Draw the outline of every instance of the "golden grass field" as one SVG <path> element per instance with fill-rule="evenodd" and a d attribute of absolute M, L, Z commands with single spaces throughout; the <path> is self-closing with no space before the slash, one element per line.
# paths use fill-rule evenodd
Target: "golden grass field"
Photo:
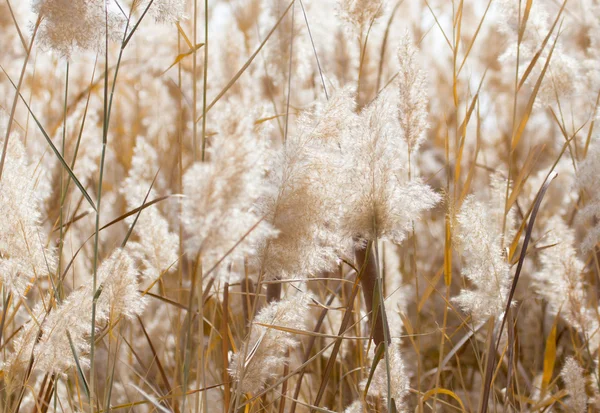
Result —
<path fill-rule="evenodd" d="M 0 0 L 0 412 L 347 413 L 372 412 L 600 412 L 600 250 L 600 136 L 597 123 L 600 98 L 600 2 L 591 0 Z"/>

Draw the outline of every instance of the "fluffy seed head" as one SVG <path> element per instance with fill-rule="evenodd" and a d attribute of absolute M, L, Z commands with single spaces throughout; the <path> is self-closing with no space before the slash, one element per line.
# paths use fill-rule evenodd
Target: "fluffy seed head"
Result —
<path fill-rule="evenodd" d="M 286 351 L 295 347 L 298 343 L 295 334 L 278 329 L 268 327 L 274 326 L 297 330 L 305 330 L 308 311 L 309 296 L 302 294 L 273 302 L 261 310 L 256 317 L 249 340 L 239 352 L 234 355 L 230 368 L 230 373 L 237 381 L 242 392 L 258 392 L 264 387 L 267 380 L 278 376 L 280 367 L 287 362 Z"/>
<path fill-rule="evenodd" d="M 567 402 L 570 411 L 576 413 L 583 413 L 587 411 L 587 397 L 585 389 L 586 383 L 585 373 L 583 369 L 573 357 L 569 357 L 566 361 L 561 372 L 561 376 L 565 384 L 565 386 L 570 397 Z"/>
<path fill-rule="evenodd" d="M 88 283 L 70 294 L 61 304 L 47 312 L 43 305 L 38 305 L 33 312 L 35 320 L 31 320 L 14 341 L 16 350 L 8 364 L 10 373 L 14 378 L 25 369 L 31 354 L 35 357 L 34 369 L 44 372 L 59 374 L 76 365 L 71 344 L 77 353 L 80 362 L 84 367 L 89 365 L 88 353 L 93 297 L 92 284 Z M 138 291 L 137 274 L 131 257 L 123 250 L 117 249 L 102 264 L 98 270 L 98 284 L 101 289 L 96 308 L 96 319 L 98 327 L 110 320 L 115 320 L 121 316 L 128 318 L 141 314 L 144 304 Z"/>
<path fill-rule="evenodd" d="M 232 123 L 232 130 L 224 130 L 212 143 L 207 156 L 208 161 L 195 163 L 186 173 L 183 180 L 185 197 L 183 217 L 186 231 L 189 236 L 186 243 L 186 251 L 193 259 L 198 253 L 202 257 L 203 265 L 209 268 L 224 258 L 226 263 L 253 253 L 259 244 L 275 233 L 258 209 L 257 201 L 271 192 L 271 185 L 264 179 L 266 171 L 266 161 L 270 153 L 264 140 L 255 133 L 252 118 L 246 117 L 243 121 Z"/>
<path fill-rule="evenodd" d="M 441 199 L 429 186 L 424 184 L 416 177 L 409 179 L 406 147 L 403 141 L 398 137 L 393 109 L 382 96 L 362 111 L 358 119 L 348 129 L 348 133 L 342 143 L 343 160 L 341 182 L 344 215 L 342 229 L 348 237 L 363 240 L 379 238 L 400 243 L 414 221 L 419 219 L 421 213 L 430 209 Z"/>
<path fill-rule="evenodd" d="M 584 191 L 588 197 L 585 206 L 579 210 L 578 214 L 581 221 L 591 221 L 592 223 L 600 218 L 600 195 L 597 190 L 600 185 L 600 138 L 595 138 L 590 145 L 588 153 L 584 161 L 579 165 L 577 178 L 579 187 Z M 585 252 L 589 251 L 597 244 L 600 239 L 600 224 L 596 224 L 591 226 L 588 230 L 587 234 L 581 245 L 581 249 Z"/>
<path fill-rule="evenodd" d="M 74 51 L 81 50 L 99 51 L 104 47 L 106 35 L 113 40 L 119 39 L 122 34 L 121 28 L 124 21 L 122 15 L 116 12 L 111 0 L 34 0 L 32 7 L 34 11 L 42 19 L 38 31 L 38 36 L 43 46 L 53 50 L 59 54 L 68 58 Z"/>
<path fill-rule="evenodd" d="M 472 195 L 466 198 L 457 217 L 458 228 L 456 234 L 456 243 L 461 246 L 464 262 L 461 272 L 476 288 L 472 290 L 463 289 L 460 294 L 455 300 L 462 309 L 478 319 L 484 319 L 491 316 L 499 316 L 505 309 L 511 282 L 511 275 L 510 266 L 502 249 L 502 221 L 504 205 L 500 181 L 492 182 L 494 188 L 489 201 L 479 201 Z M 512 225 L 510 213 L 505 227 L 510 229 Z"/>
<path fill-rule="evenodd" d="M 41 225 L 40 200 L 36 191 L 33 168 L 29 167 L 25 150 L 18 137 L 13 136 L 9 141 L 0 187 L 0 244 L 0 279 L 7 290 L 18 296 L 24 296 L 32 283 L 35 279 L 44 277 L 53 271 L 56 259 L 53 250 L 45 247 L 46 237 Z M 0 149 L 4 145 L 0 140 Z"/>
<path fill-rule="evenodd" d="M 166 23 L 174 23 L 186 18 L 185 10 L 186 4 L 186 0 L 153 0 L 150 11 L 157 22 Z"/>
<path fill-rule="evenodd" d="M 411 153 L 417 151 L 425 136 L 425 132 L 428 127 L 427 114 L 427 108 L 428 102 L 426 93 L 427 89 L 426 78 L 425 74 L 421 69 L 418 62 L 418 51 L 414 45 L 410 37 L 407 32 L 402 39 L 398 52 L 398 58 L 400 65 L 400 70 L 398 76 L 398 87 L 399 93 L 398 114 L 403 137 L 406 142 Z"/>

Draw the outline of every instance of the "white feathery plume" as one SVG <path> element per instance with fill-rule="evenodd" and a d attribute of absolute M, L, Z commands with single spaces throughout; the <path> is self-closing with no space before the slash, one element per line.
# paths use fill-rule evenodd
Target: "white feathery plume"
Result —
<path fill-rule="evenodd" d="M 81 50 L 90 50 L 95 51 L 102 50 L 105 46 L 105 37 L 114 40 L 118 40 L 122 37 L 123 17 L 114 7 L 111 0 L 34 0 L 32 5 L 33 11 L 42 18 L 38 32 L 38 36 L 43 46 L 53 50 L 63 56 L 69 58 L 74 51 Z"/>
<path fill-rule="evenodd" d="M 136 225 L 136 240 L 128 242 L 127 247 L 134 257 L 142 262 L 142 273 L 145 278 L 152 279 L 156 278 L 165 271 L 171 268 L 178 258 L 179 235 L 169 229 L 169 224 L 156 205 L 142 210 Z M 142 137 L 138 137 L 135 146 L 131 166 L 120 190 L 127 202 L 128 209 L 134 209 L 141 206 L 152 183 L 159 164 L 157 151 Z M 150 192 L 147 201 L 150 201 L 156 197 L 156 192 L 154 187 Z"/>
<path fill-rule="evenodd" d="M 496 4 L 499 14 L 504 17 L 499 20 L 499 30 L 509 37 L 506 50 L 500 58 L 503 65 L 514 71 L 514 62 L 519 61 L 519 73 L 524 73 L 527 69 L 531 71 L 526 83 L 533 86 L 540 75 L 549 56 L 551 59 L 536 97 L 536 101 L 546 105 L 553 103 L 558 97 L 562 100 L 575 94 L 577 88 L 581 83 L 580 64 L 576 58 L 567 53 L 571 51 L 562 45 L 560 31 L 556 27 L 542 51 L 539 47 L 551 29 L 551 22 L 556 16 L 550 16 L 543 2 L 533 2 L 528 14 L 527 24 L 520 35 L 523 16 L 523 9 L 518 2 L 510 0 L 501 0 Z M 516 47 L 517 39 L 522 36 L 518 52 L 519 56 L 518 61 Z M 537 60 L 532 69 L 528 67 L 537 55 Z M 554 49 L 551 57 L 549 52 L 555 43 Z"/>
<path fill-rule="evenodd" d="M 214 139 L 208 151 L 208 162 L 198 162 L 188 169 L 183 179 L 185 197 L 183 216 L 186 231 L 189 236 L 186 243 L 186 251 L 191 259 L 199 253 L 206 268 L 210 268 L 226 256 L 223 264 L 255 253 L 257 244 L 274 235 L 274 231 L 256 205 L 258 200 L 271 192 L 271 187 L 265 179 L 266 165 L 270 152 L 265 140 L 254 132 L 255 126 L 251 118 L 247 116 L 241 121 L 233 124 L 232 130 L 226 131 Z"/>
<path fill-rule="evenodd" d="M 568 357 L 561 371 L 561 377 L 565 384 L 566 389 L 570 397 L 566 402 L 569 412 L 578 413 L 583 413 L 587 411 L 587 396 L 585 388 L 586 386 L 586 381 L 584 369 L 579 364 L 573 357 Z"/>
<path fill-rule="evenodd" d="M 90 347 L 89 338 L 93 300 L 92 293 L 92 284 L 88 284 L 72 292 L 61 304 L 47 312 L 41 304 L 36 307 L 33 312 L 34 317 L 15 339 L 15 352 L 8 363 L 10 372 L 15 378 L 27 364 L 32 352 L 34 357 L 34 369 L 51 373 L 63 373 L 68 369 L 76 365 L 69 339 L 69 335 L 82 366 L 90 365 L 87 356 Z M 101 289 L 96 308 L 96 320 L 99 326 L 103 323 L 120 317 L 131 318 L 142 313 L 144 306 L 143 300 L 138 290 L 137 273 L 132 259 L 126 251 L 117 248 L 102 264 L 98 270 L 98 281 Z M 41 331 L 40 340 L 36 340 Z"/>
<path fill-rule="evenodd" d="M 233 357 L 230 366 L 230 373 L 238 383 L 239 389 L 244 393 L 256 393 L 264 387 L 268 379 L 278 377 L 281 367 L 288 362 L 286 355 L 287 351 L 297 346 L 298 341 L 293 333 L 269 326 L 281 327 L 285 329 L 300 330 L 306 330 L 306 320 L 309 313 L 309 305 L 310 295 L 301 293 L 294 296 L 285 298 L 280 301 L 274 301 L 262 309 L 256 317 L 248 340 Z"/>
<path fill-rule="evenodd" d="M 512 279 L 511 275 L 510 266 L 502 249 L 502 223 L 504 208 L 504 199 L 499 180 L 492 179 L 492 197 L 486 202 L 477 200 L 473 195 L 468 196 L 464 201 L 457 218 L 456 244 L 462 248 L 462 254 L 464 261 L 461 274 L 469 280 L 475 288 L 474 290 L 463 289 L 458 297 L 454 299 L 463 311 L 470 313 L 476 319 L 485 319 L 491 316 L 499 316 L 505 309 Z M 512 227 L 512 213 L 508 212 L 506 227 L 509 234 Z"/>
<path fill-rule="evenodd" d="M 343 169 L 340 186 L 344 190 L 342 204 L 344 215 L 341 228 L 346 237 L 362 240 L 386 239 L 399 244 L 411 228 L 412 222 L 419 219 L 421 213 L 430 209 L 439 202 L 440 196 L 416 177 L 408 178 L 407 150 L 404 141 L 398 137 L 397 126 L 392 105 L 388 105 L 386 97 L 382 96 L 364 108 L 356 122 L 348 128 L 349 133 L 342 142 L 342 151 L 344 155 Z"/>
<path fill-rule="evenodd" d="M 359 35 L 364 33 L 363 32 L 372 22 L 383 14 L 384 0 L 338 0 L 341 18 L 351 24 L 353 28 L 357 31 Z"/>
<path fill-rule="evenodd" d="M 347 407 L 344 411 L 344 413 L 365 413 L 364 407 L 362 402 L 359 400 L 355 400 L 354 402 Z"/>
<path fill-rule="evenodd" d="M 577 253 L 574 247 L 575 241 L 575 232 L 558 216 L 550 219 L 546 225 L 549 232 L 543 243 L 551 247 L 542 250 L 540 254 L 541 270 L 533 275 L 534 283 L 537 293 L 546 300 L 556 315 L 560 310 L 560 315 L 572 326 L 578 331 L 584 334 L 590 341 L 589 345 L 592 352 L 596 350 L 600 344 L 600 336 L 598 320 L 595 312 L 587 306 L 586 286 L 584 282 L 585 263 L 577 257 Z"/>
<path fill-rule="evenodd" d="M 386 403 L 389 396 L 395 403 L 397 411 L 404 411 L 404 406 L 403 401 L 408 392 L 409 386 L 409 379 L 406 373 L 400 350 L 398 341 L 394 339 L 388 347 L 388 352 L 387 357 L 389 364 L 390 385 L 389 386 L 390 393 L 388 396 L 388 380 L 387 365 L 385 356 L 380 360 L 373 375 L 372 381 L 369 387 L 368 394 L 373 396 L 382 397 Z M 366 380 L 361 383 L 361 388 L 366 387 Z"/>
<path fill-rule="evenodd" d="M 405 141 L 411 154 L 418 149 L 425 137 L 425 132 L 428 127 L 427 112 L 428 99 L 426 94 L 427 90 L 426 75 L 420 67 L 418 61 L 418 50 L 413 44 L 411 37 L 407 32 L 402 39 L 397 54 L 400 65 L 400 69 L 398 73 L 398 89 L 399 93 L 398 114 L 401 130 Z"/>
<path fill-rule="evenodd" d="M 303 115 L 298 122 L 299 132 L 289 137 L 274 159 L 268 177 L 277 191 L 264 199 L 261 208 L 268 220 L 279 232 L 278 237 L 263 244 L 259 253 L 259 267 L 267 279 L 301 277 L 332 269 L 340 255 L 345 253 L 346 243 L 338 231 L 341 196 L 340 188 L 342 184 L 336 177 L 340 168 L 340 142 L 349 125 L 348 119 L 352 119 L 354 104 L 350 90 L 344 89 L 333 95 L 325 105 Z"/>
<path fill-rule="evenodd" d="M 158 154 L 155 148 L 150 144 L 146 138 L 142 136 L 138 136 L 135 141 L 131 163 L 127 176 L 124 180 L 120 192 L 124 197 L 129 208 L 135 208 L 140 206 L 143 202 L 146 196 L 157 171 L 159 166 Z M 148 200 L 152 200 L 156 195 L 156 182 L 148 196 Z M 160 178 L 159 176 L 156 181 L 159 182 Z"/>
<path fill-rule="evenodd" d="M 45 247 L 45 241 L 47 237 L 41 225 L 40 201 L 35 189 L 34 168 L 29 167 L 25 150 L 18 137 L 13 136 L 9 142 L 0 187 L 0 280 L 7 291 L 19 296 L 24 296 L 34 280 L 46 276 L 54 270 L 56 258 L 53 250 Z"/>
<path fill-rule="evenodd" d="M 185 8 L 186 6 L 186 0 L 153 0 L 150 10 L 155 20 L 160 23 L 172 23 L 180 21 L 186 18 Z"/>
<path fill-rule="evenodd" d="M 585 206 L 578 211 L 578 219 L 584 221 L 599 222 L 600 218 L 600 195 L 597 190 L 600 186 L 600 139 L 596 137 L 591 143 L 586 157 L 579 166 L 577 179 L 579 188 L 585 192 L 587 198 Z M 585 252 L 591 251 L 600 240 L 600 224 L 592 224 L 586 235 L 581 245 L 581 249 Z"/>

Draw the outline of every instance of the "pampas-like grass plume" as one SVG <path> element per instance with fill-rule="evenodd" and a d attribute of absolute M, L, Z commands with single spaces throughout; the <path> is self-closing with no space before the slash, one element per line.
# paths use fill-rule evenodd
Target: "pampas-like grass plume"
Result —
<path fill-rule="evenodd" d="M 289 137 L 284 146 L 273 161 L 270 168 L 269 180 L 277 190 L 264 199 L 261 208 L 268 220 L 280 232 L 276 238 L 264 243 L 259 253 L 259 267 L 269 280 L 276 277 L 287 278 L 303 277 L 333 268 L 338 257 L 346 252 L 347 246 L 339 232 L 340 204 L 344 184 L 338 180 L 340 168 L 340 144 L 349 130 L 353 116 L 354 101 L 349 89 L 340 91 L 325 104 L 304 115 L 299 121 L 300 131 Z"/>
<path fill-rule="evenodd" d="M 265 141 L 254 133 L 254 127 L 250 118 L 246 118 L 227 134 L 213 139 L 209 150 L 207 162 L 198 162 L 191 166 L 183 178 L 185 199 L 183 215 L 186 233 L 190 235 L 186 242 L 186 251 L 191 259 L 199 255 L 208 269 L 224 258 L 226 263 L 253 253 L 260 244 L 275 234 L 264 215 L 258 208 L 258 201 L 272 192 L 272 188 L 265 179 L 267 159 L 270 153 Z"/>
<path fill-rule="evenodd" d="M 566 389 L 569 395 L 569 399 L 566 401 L 570 412 L 577 413 L 583 413 L 587 411 L 587 396 L 585 388 L 586 386 L 586 380 L 583 368 L 579 364 L 573 357 L 569 357 L 565 362 L 561 372 L 561 377 L 565 384 Z"/>
<path fill-rule="evenodd" d="M 276 377 L 280 374 L 280 370 L 288 361 L 286 352 L 295 348 L 299 343 L 295 333 L 285 330 L 289 329 L 302 331 L 306 329 L 307 318 L 309 309 L 308 305 L 310 297 L 302 292 L 296 295 L 277 302 L 273 302 L 261 310 L 255 318 L 250 337 L 241 349 L 233 356 L 230 368 L 231 375 L 235 378 L 239 390 L 244 393 L 255 393 L 264 388 L 268 380 Z"/>
<path fill-rule="evenodd" d="M 186 17 L 186 0 L 154 0 L 151 5 L 150 9 L 156 21 L 163 23 L 172 23 L 180 21 Z"/>
<path fill-rule="evenodd" d="M 342 182 L 344 215 L 341 227 L 347 237 L 362 240 L 387 239 L 400 244 L 404 238 L 406 233 L 423 212 L 431 209 L 441 199 L 430 187 L 419 181 L 417 177 L 409 180 L 406 146 L 394 127 L 394 107 L 387 103 L 386 98 L 380 97 L 363 110 L 348 131 L 342 144 L 342 150 L 344 154 Z"/>
<path fill-rule="evenodd" d="M 398 75 L 398 88 L 399 94 L 398 113 L 400 125 L 404 140 L 408 146 L 409 153 L 417 151 L 425 137 L 425 132 L 428 127 L 427 114 L 427 92 L 426 75 L 421 69 L 417 61 L 418 57 L 418 51 L 414 45 L 410 36 L 406 33 L 402 40 L 397 54 L 400 65 L 400 69 Z"/>
<path fill-rule="evenodd" d="M 549 304 L 555 314 L 559 314 L 572 326 L 578 331 L 583 334 L 594 352 L 600 345 L 599 323 L 596 311 L 588 307 L 584 273 L 585 265 L 578 257 L 575 247 L 575 234 L 560 217 L 553 217 L 547 223 L 548 235 L 543 240 L 549 247 L 541 251 L 540 258 L 542 265 L 541 270 L 533 275 L 534 283 L 538 292 Z"/>
<path fill-rule="evenodd" d="M 44 373 L 63 373 L 76 366 L 74 349 L 82 366 L 87 366 L 89 362 L 88 355 L 90 346 L 89 339 L 93 297 L 91 284 L 88 283 L 70 294 L 66 299 L 55 307 L 46 309 L 43 305 L 38 305 L 33 312 L 34 318 L 19 334 L 15 340 L 15 352 L 8 364 L 8 374 L 14 379 L 23 375 L 31 356 L 34 362 L 33 368 Z M 142 313 L 144 303 L 138 291 L 137 274 L 132 258 L 123 249 L 117 249 L 102 264 L 98 271 L 98 280 L 100 288 L 96 309 L 96 318 L 98 325 L 111 321 L 116 321 L 120 317 L 131 318 Z"/>
<path fill-rule="evenodd" d="M 154 279 L 158 277 L 164 272 L 171 269 L 178 259 L 178 252 L 179 238 L 177 234 L 169 229 L 169 223 L 157 207 L 150 207 L 140 214 L 136 227 L 144 229 L 136 232 L 136 239 L 127 243 L 127 248 L 135 258 L 142 263 L 142 274 L 149 279 Z M 132 160 L 132 164 L 120 190 L 126 200 L 128 208 L 132 210 L 141 206 L 153 182 L 154 175 L 157 171 L 152 171 L 152 165 L 156 165 L 158 161 L 158 155 L 153 147 L 142 137 L 138 137 L 136 143 Z M 157 191 L 152 188 L 146 201 L 152 201 L 156 196 Z M 133 223 L 133 218 L 128 221 Z"/>
<path fill-rule="evenodd" d="M 600 411 L 600 254 L 600 39 L 599 0 L 426 0 L 0 0 L 0 413 L 47 413 L 70 412 L 280 413 L 507 412 L 524 413 Z"/>
<path fill-rule="evenodd" d="M 475 289 L 463 289 L 460 294 L 454 299 L 461 308 L 475 318 L 483 320 L 491 316 L 497 317 L 504 312 L 511 283 L 511 270 L 505 254 L 502 248 L 502 219 L 504 206 L 502 202 L 500 181 L 495 179 L 495 189 L 492 193 L 492 198 L 487 202 L 477 200 L 472 194 L 466 198 L 457 217 L 458 228 L 456 233 L 457 241 L 463 252 L 464 263 L 461 271 L 462 275 L 472 283 Z M 511 225 L 510 219 L 507 224 L 509 229 Z"/>
<path fill-rule="evenodd" d="M 397 340 L 395 340 L 388 346 L 387 363 L 385 355 L 379 362 L 373 374 L 373 378 L 368 390 L 369 395 L 380 397 L 386 403 L 389 397 L 394 400 L 397 411 L 404 411 L 405 407 L 403 401 L 407 394 L 409 387 L 409 380 L 406 373 L 403 359 Z M 388 382 L 387 364 L 389 362 L 390 387 L 390 394 L 388 394 Z M 366 381 L 360 384 L 362 387 L 366 386 Z"/>
<path fill-rule="evenodd" d="M 33 0 L 33 9 L 41 19 L 38 37 L 44 46 L 55 51 L 61 56 L 70 57 L 73 52 L 85 50 L 100 51 L 104 46 L 103 40 L 107 36 L 114 40 L 118 40 L 122 33 L 124 17 L 116 11 L 112 0 Z"/>
<path fill-rule="evenodd" d="M 28 164 L 27 155 L 21 142 L 18 137 L 14 136 L 9 142 L 4 170 L 0 182 L 0 245 L 0 279 L 6 291 L 19 296 L 24 296 L 35 279 L 46 277 L 54 271 L 56 260 L 55 254 L 52 248 L 47 248 L 45 242 L 45 231 L 41 225 L 41 201 L 36 190 L 36 182 L 35 169 Z"/>
<path fill-rule="evenodd" d="M 364 30 L 378 17 L 383 13 L 384 0 L 339 0 L 339 6 L 342 18 L 350 23 L 353 28 L 357 31 L 359 35 L 363 34 Z"/>
<path fill-rule="evenodd" d="M 578 183 L 580 188 L 586 195 L 586 201 L 585 205 L 579 212 L 579 219 L 586 222 L 592 222 L 592 226 L 587 229 L 587 234 L 581 245 L 582 250 L 585 252 L 592 250 L 600 239 L 600 225 L 594 223 L 600 219 L 600 196 L 597 190 L 600 184 L 600 139 L 594 139 L 590 145 L 589 150 L 585 159 L 580 165 L 578 171 Z"/>

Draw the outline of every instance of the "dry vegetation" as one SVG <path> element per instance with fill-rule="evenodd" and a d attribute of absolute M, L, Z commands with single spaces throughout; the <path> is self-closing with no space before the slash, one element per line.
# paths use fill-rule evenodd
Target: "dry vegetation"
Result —
<path fill-rule="evenodd" d="M 600 90 L 600 2 L 591 0 L 0 0 L 0 412 L 201 412 L 205 413 L 398 412 L 600 412 L 600 250 L 600 133 L 596 124 Z"/>

